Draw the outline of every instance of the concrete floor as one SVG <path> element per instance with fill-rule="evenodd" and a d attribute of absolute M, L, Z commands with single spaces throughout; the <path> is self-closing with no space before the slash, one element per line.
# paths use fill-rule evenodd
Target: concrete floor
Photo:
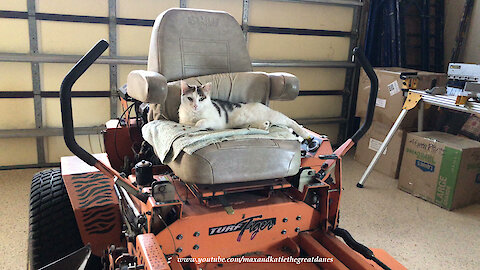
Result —
<path fill-rule="evenodd" d="M 370 247 L 384 249 L 409 269 L 480 269 L 480 205 L 475 205 L 450 212 L 401 191 L 396 188 L 397 181 L 376 172 L 372 173 L 364 189 L 359 189 L 354 186 L 366 167 L 347 157 L 344 164 L 344 190 L 341 205 L 340 227 L 347 229 L 360 242 Z M 0 228 L 0 254 L 4 254 L 0 262 L 0 269 L 23 269 L 27 260 L 28 214 L 29 193 L 31 176 L 40 169 L 26 169 L 23 170 L 0 171 L 0 215 L 1 219 Z"/>

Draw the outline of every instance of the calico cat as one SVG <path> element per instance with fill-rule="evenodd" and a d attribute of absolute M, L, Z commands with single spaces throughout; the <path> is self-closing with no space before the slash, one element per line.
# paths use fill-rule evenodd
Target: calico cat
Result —
<path fill-rule="evenodd" d="M 179 108 L 179 122 L 185 124 L 202 128 L 219 129 L 252 127 L 266 130 L 272 125 L 282 125 L 291 128 L 296 134 L 305 139 L 310 139 L 310 135 L 297 123 L 280 112 L 273 110 L 261 103 L 236 103 L 214 99 L 210 98 L 211 83 L 199 86 L 191 86 L 181 80 L 181 104 Z"/>

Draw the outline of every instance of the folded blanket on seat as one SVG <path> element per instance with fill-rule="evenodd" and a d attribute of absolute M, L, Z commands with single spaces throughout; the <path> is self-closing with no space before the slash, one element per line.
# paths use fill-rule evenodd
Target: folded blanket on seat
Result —
<path fill-rule="evenodd" d="M 191 154 L 197 150 L 212 144 L 228 140 L 259 139 L 297 140 L 297 137 L 290 132 L 287 127 L 272 126 L 268 131 L 252 128 L 217 130 L 207 130 L 180 124 L 172 121 L 162 120 L 156 120 L 148 123 L 143 126 L 142 131 L 143 138 L 153 147 L 157 155 L 160 159 L 162 163 L 167 164 L 172 161 L 183 151 L 188 154 Z"/>

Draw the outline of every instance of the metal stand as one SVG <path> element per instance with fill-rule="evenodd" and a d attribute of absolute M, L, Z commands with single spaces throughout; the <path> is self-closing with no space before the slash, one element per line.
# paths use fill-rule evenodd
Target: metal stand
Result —
<path fill-rule="evenodd" d="M 399 116 L 385 139 L 371 162 L 364 173 L 361 179 L 357 184 L 357 187 L 362 188 L 373 168 L 375 166 L 394 134 L 398 129 L 408 111 L 414 108 L 420 102 L 418 114 L 418 131 L 423 131 L 423 119 L 425 103 L 440 107 L 462 112 L 475 114 L 480 117 L 480 103 L 474 102 L 470 102 L 464 105 L 456 105 L 456 96 L 434 95 L 427 94 L 423 91 L 414 90 L 410 90 L 401 112 Z"/>
<path fill-rule="evenodd" d="M 417 93 L 409 92 L 401 112 L 391 129 L 384 140 L 376 154 L 364 173 L 357 185 L 358 188 L 363 188 L 366 181 L 371 172 L 385 150 L 389 143 L 405 117 L 409 110 L 413 109 L 421 99 L 422 95 Z"/>
<path fill-rule="evenodd" d="M 422 132 L 423 131 L 424 113 L 425 106 L 424 102 L 420 101 L 419 103 L 418 118 L 417 130 L 418 132 Z"/>
<path fill-rule="evenodd" d="M 402 109 L 402 110 L 399 116 L 393 126 L 384 140 L 376 154 L 364 173 L 361 179 L 357 184 L 357 187 L 362 188 L 366 180 L 370 174 L 376 164 L 380 158 L 381 155 L 385 150 L 395 133 L 398 129 L 401 123 L 405 117 L 408 111 L 407 109 Z"/>

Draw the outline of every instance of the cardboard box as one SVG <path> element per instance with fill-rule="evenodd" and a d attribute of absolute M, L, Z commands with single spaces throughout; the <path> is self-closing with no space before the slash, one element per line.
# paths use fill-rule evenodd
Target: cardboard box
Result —
<path fill-rule="evenodd" d="M 374 116 L 374 121 L 380 122 L 388 125 L 392 125 L 400 114 L 405 100 L 401 89 L 403 81 L 400 77 L 401 72 L 417 72 L 419 79 L 417 86 L 418 90 L 430 89 L 434 80 L 436 80 L 436 86 L 442 86 L 446 85 L 447 77 L 445 73 L 435 73 L 395 67 L 388 68 L 374 68 L 379 81 L 379 88 Z M 370 91 L 370 82 L 364 71 L 362 70 L 359 81 L 356 114 L 357 117 L 365 118 Z M 412 109 L 407 115 L 403 121 L 401 127 L 415 127 L 418 113 L 416 109 Z"/>
<path fill-rule="evenodd" d="M 407 132 L 402 129 L 398 129 L 374 168 L 375 170 L 395 179 L 398 178 L 403 150 L 403 148 Z M 373 122 L 371 127 L 358 143 L 356 147 L 355 160 L 363 164 L 368 166 L 377 152 L 388 133 L 391 127 L 390 125 L 386 125 L 378 122 Z"/>
<path fill-rule="evenodd" d="M 460 134 L 474 140 L 480 141 L 480 118 L 474 115 L 470 115 L 470 116 L 462 127 L 459 133 Z"/>
<path fill-rule="evenodd" d="M 438 205 L 449 210 L 469 205 L 476 202 L 480 202 L 480 142 L 466 138 L 440 132 L 415 132 L 407 135 L 398 185 L 400 189 Z"/>

